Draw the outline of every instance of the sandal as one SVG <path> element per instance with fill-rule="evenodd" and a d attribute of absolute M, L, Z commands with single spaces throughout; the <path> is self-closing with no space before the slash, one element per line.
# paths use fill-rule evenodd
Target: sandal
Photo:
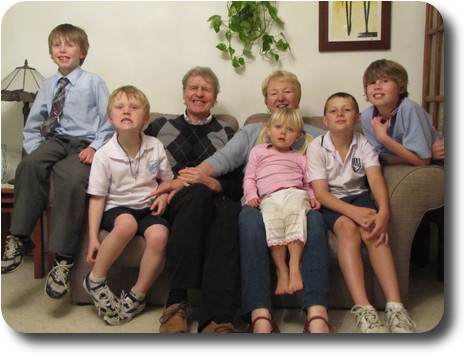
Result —
<path fill-rule="evenodd" d="M 323 320 L 329 329 L 329 331 L 334 329 L 335 327 L 330 324 L 327 320 L 327 319 L 321 316 L 314 316 L 310 318 L 306 323 L 303 330 L 303 333 L 311 333 L 309 330 L 310 323 L 314 320 L 320 319 Z"/>
<path fill-rule="evenodd" d="M 277 325 L 271 318 L 263 316 L 258 316 L 260 317 L 255 318 L 250 326 L 249 330 L 248 331 L 249 333 L 253 333 L 254 329 L 255 322 L 261 319 L 263 319 L 267 321 L 271 324 L 272 328 L 271 334 L 272 333 L 280 333 L 280 331 Z"/>

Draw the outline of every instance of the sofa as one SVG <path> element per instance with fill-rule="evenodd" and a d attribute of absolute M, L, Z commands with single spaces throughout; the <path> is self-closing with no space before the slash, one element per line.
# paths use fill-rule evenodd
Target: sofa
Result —
<path fill-rule="evenodd" d="M 383 167 L 383 170 L 390 198 L 391 215 L 389 231 L 390 243 L 397 271 L 402 302 L 407 306 L 408 302 L 410 257 L 412 244 L 416 230 L 426 212 L 443 207 L 444 203 L 444 168 L 432 165 L 421 167 L 399 165 Z M 122 290 L 128 291 L 134 283 L 138 273 L 138 267 L 143 250 L 145 241 L 143 237 L 135 237 L 130 243 L 108 274 L 108 284 L 117 296 Z M 328 238 L 330 250 L 330 276 L 329 309 L 351 309 L 353 303 L 340 270 L 336 254 L 337 246 L 336 236 L 328 231 Z M 87 251 L 88 235 L 83 233 L 82 245 L 77 255 L 70 285 L 70 294 L 71 302 L 76 304 L 93 303 L 83 288 L 82 284 L 86 274 L 92 269 L 85 259 Z M 373 305 L 378 309 L 384 309 L 385 299 L 379 284 L 369 263 L 365 247 L 363 254 L 367 295 Z M 162 273 L 147 295 L 147 303 L 153 305 L 164 305 L 169 290 L 166 273 Z M 273 296 L 274 307 L 301 308 L 302 304 L 301 293 L 290 296 Z M 304 117 L 305 123 L 325 130 L 321 117 Z M 249 117 L 244 124 L 264 122 L 268 119 L 269 114 L 256 114 Z M 231 116 L 218 114 L 217 117 L 235 129 L 239 127 L 236 119 Z M 164 116 L 172 119 L 178 115 L 171 114 L 151 113 L 151 120 Z M 192 305 L 199 303 L 194 289 L 192 293 Z M 102 230 L 99 236 L 101 240 L 108 234 Z"/>

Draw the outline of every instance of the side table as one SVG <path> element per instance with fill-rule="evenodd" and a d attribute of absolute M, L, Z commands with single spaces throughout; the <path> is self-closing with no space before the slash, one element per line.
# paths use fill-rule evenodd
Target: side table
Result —
<path fill-rule="evenodd" d="M 32 241 L 34 242 L 35 246 L 33 250 L 34 264 L 34 278 L 43 278 L 45 275 L 44 240 L 44 217 L 40 217 L 35 226 L 32 235 Z M 11 215 L 14 210 L 14 187 L 1 187 L 1 250 L 3 255 L 4 251 L 6 238 L 8 234 L 11 220 Z"/>

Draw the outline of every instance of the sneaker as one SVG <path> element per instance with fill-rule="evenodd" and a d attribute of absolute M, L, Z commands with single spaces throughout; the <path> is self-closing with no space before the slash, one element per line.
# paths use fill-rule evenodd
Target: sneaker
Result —
<path fill-rule="evenodd" d="M 118 301 L 108 286 L 106 280 L 98 284 L 91 288 L 91 282 L 89 279 L 90 272 L 84 280 L 83 284 L 84 288 L 93 300 L 94 304 L 98 311 L 98 315 L 103 314 L 109 316 L 113 315 L 117 312 L 118 308 Z"/>
<path fill-rule="evenodd" d="M 28 254 L 32 250 L 34 246 L 33 242 L 29 239 L 26 241 L 21 241 L 18 237 L 11 235 L 7 235 L 5 242 L 5 249 L 2 255 L 1 273 L 4 274 L 8 273 L 13 272 L 22 264 L 24 260 L 24 256 Z"/>
<path fill-rule="evenodd" d="M 117 312 L 112 315 L 105 315 L 104 320 L 106 323 L 112 326 L 118 325 L 122 323 L 130 321 L 135 315 L 143 311 L 146 305 L 145 299 L 141 300 L 136 299 L 131 293 L 125 294 L 122 291 L 121 299 L 119 300 Z"/>
<path fill-rule="evenodd" d="M 54 299 L 58 299 L 62 297 L 69 292 L 69 287 L 70 273 L 75 263 L 69 263 L 63 260 L 59 262 L 55 260 L 55 265 L 48 275 L 46 281 L 46 292 L 48 296 Z"/>
<path fill-rule="evenodd" d="M 373 306 L 369 305 L 364 306 L 356 305 L 351 309 L 351 313 L 354 313 L 356 316 L 356 324 L 360 333 L 389 333 L 389 330 L 384 326 L 380 320 L 376 311 Z"/>
<path fill-rule="evenodd" d="M 387 305 L 385 312 L 387 325 L 392 333 L 415 333 L 415 328 L 416 326 L 414 322 L 410 317 L 407 311 L 401 303 L 396 305 Z"/>

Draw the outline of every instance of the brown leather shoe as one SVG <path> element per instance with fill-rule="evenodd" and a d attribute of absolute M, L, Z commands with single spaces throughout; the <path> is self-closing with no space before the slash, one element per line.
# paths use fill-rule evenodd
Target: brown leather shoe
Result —
<path fill-rule="evenodd" d="M 202 333 L 238 333 L 238 331 L 237 331 L 232 323 L 222 323 L 218 324 L 213 321 L 211 321 L 211 323 L 206 326 L 201 332 Z"/>
<path fill-rule="evenodd" d="M 161 324 L 159 330 L 160 333 L 187 333 L 189 332 L 187 320 L 187 310 L 189 306 L 187 303 L 181 303 L 177 304 L 174 304 L 163 310 L 163 314 L 159 320 Z"/>

